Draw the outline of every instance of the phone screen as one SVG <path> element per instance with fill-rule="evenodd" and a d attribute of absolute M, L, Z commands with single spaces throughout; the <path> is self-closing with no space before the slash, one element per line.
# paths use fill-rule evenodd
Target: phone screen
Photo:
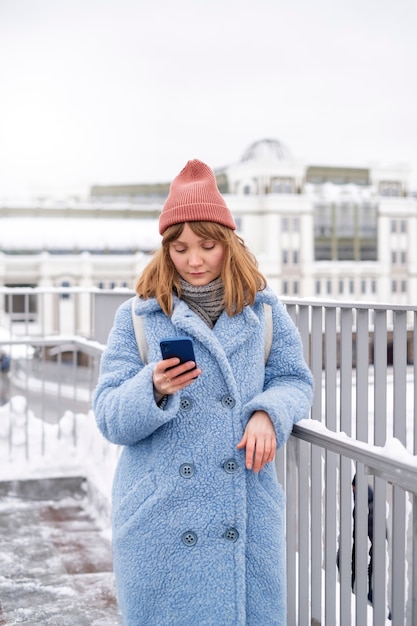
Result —
<path fill-rule="evenodd" d="M 162 339 L 160 342 L 161 351 L 163 359 L 178 357 L 181 363 L 184 363 L 188 361 L 195 361 L 195 356 L 192 342 L 189 337 L 177 337 L 171 338 Z"/>

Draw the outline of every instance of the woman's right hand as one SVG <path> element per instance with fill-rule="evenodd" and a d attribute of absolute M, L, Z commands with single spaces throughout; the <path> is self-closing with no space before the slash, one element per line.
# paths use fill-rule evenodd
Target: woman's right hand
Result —
<path fill-rule="evenodd" d="M 191 361 L 181 364 L 177 356 L 169 359 L 163 359 L 156 364 L 153 374 L 153 384 L 156 392 L 162 396 L 166 395 L 170 395 L 184 388 L 193 382 L 201 373 L 201 369 L 195 368 L 195 362 Z"/>

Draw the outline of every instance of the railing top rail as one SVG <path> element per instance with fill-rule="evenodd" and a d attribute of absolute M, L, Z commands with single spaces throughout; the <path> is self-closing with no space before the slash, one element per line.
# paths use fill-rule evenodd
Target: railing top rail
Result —
<path fill-rule="evenodd" d="M 283 296 L 279 298 L 284 304 L 289 305 L 309 306 L 313 308 L 323 308 L 367 310 L 377 310 L 408 311 L 417 312 L 417 305 L 405 304 L 396 304 L 366 301 L 353 301 L 337 300 L 318 298 L 298 298 Z M 0 294 L 17 294 L 21 295 L 28 294 L 69 293 L 111 294 L 126 294 L 128 297 L 136 294 L 133 289 L 127 288 L 102 289 L 98 287 L 54 287 L 50 286 L 46 287 L 10 287 L 0 286 Z"/>
<path fill-rule="evenodd" d="M 30 294 L 69 293 L 74 293 L 107 294 L 126 294 L 127 296 L 134 295 L 135 292 L 132 289 L 119 287 L 114 289 L 102 289 L 98 287 L 51 287 L 53 286 L 45 287 L 6 287 L 0 286 L 0 294 L 15 294 L 24 295 L 30 293 Z"/>
<path fill-rule="evenodd" d="M 365 310 L 380 310 L 403 311 L 412 311 L 417 312 L 417 305 L 392 304 L 388 303 L 347 301 L 310 298 L 296 298 L 280 297 L 281 301 L 286 304 L 295 305 L 316 307 L 348 309 Z"/>
<path fill-rule="evenodd" d="M 323 448 L 364 464 L 368 473 L 381 477 L 390 482 L 416 494 L 417 494 L 417 456 L 410 454 L 397 439 L 393 438 L 383 447 L 378 446 L 353 439 L 342 432 L 335 432 L 328 429 L 319 421 L 307 419 L 294 425 L 292 434 L 296 437 Z"/>
<path fill-rule="evenodd" d="M 77 348 L 84 349 L 88 349 L 99 354 L 103 352 L 106 346 L 100 342 L 89 339 L 85 339 L 77 335 L 53 335 L 37 337 L 30 335 L 23 335 L 8 339 L 0 340 L 0 345 L 24 345 L 29 344 L 32 346 L 54 346 L 63 344 L 67 345 L 71 345 Z"/>

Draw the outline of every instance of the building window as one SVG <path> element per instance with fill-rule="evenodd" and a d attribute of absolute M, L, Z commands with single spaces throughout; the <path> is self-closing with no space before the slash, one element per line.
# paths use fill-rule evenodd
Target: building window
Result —
<path fill-rule="evenodd" d="M 61 283 L 61 287 L 64 288 L 68 288 L 71 286 L 69 281 L 62 281 Z M 65 294 L 65 292 L 60 294 L 60 298 L 63 299 L 70 299 L 70 295 L 67 291 Z"/>
<path fill-rule="evenodd" d="M 290 261 L 290 251 L 288 250 L 282 250 L 282 264 L 284 265 L 288 265 Z M 291 254 L 292 259 L 292 263 L 297 266 L 299 257 L 298 250 L 293 250 Z"/>
<path fill-rule="evenodd" d="M 316 280 L 316 283 L 315 292 L 318 297 L 321 293 L 321 282 L 320 280 Z"/>
<path fill-rule="evenodd" d="M 288 281 L 283 281 L 283 293 L 284 295 L 288 295 Z"/>
<path fill-rule="evenodd" d="M 396 280 L 392 280 L 392 284 L 391 289 L 392 293 L 396 293 L 397 291 L 397 282 Z"/>
<path fill-rule="evenodd" d="M 407 261 L 407 252 L 405 251 L 401 251 L 401 263 L 402 265 L 406 265 Z"/>
<path fill-rule="evenodd" d="M 326 285 L 327 295 L 331 295 L 332 291 L 332 281 L 328 279 Z"/>
<path fill-rule="evenodd" d="M 295 184 L 294 179 L 290 178 L 278 177 L 272 180 L 272 193 L 276 193 L 280 194 L 281 193 L 290 194 L 294 193 L 295 189 Z"/>
<path fill-rule="evenodd" d="M 34 294 L 11 294 L 3 294 L 3 304 L 4 310 L 10 317 L 13 322 L 24 322 L 24 323 L 36 321 L 38 309 L 38 296 Z M 37 284 L 5 284 L 6 287 L 35 288 Z"/>
<path fill-rule="evenodd" d="M 299 285 L 298 281 L 294 281 L 293 284 L 293 293 L 294 295 L 298 295 L 299 291 Z"/>
<path fill-rule="evenodd" d="M 406 280 L 402 280 L 401 283 L 401 291 L 402 293 L 406 293 L 407 291 L 407 284 Z"/>
<path fill-rule="evenodd" d="M 339 280 L 339 293 L 341 296 L 344 292 L 344 282 L 343 280 Z"/>
<path fill-rule="evenodd" d="M 281 218 L 281 228 L 282 232 L 291 232 L 298 233 L 300 229 L 300 221 L 298 217 L 292 218 L 291 218 L 287 216 Z"/>
<path fill-rule="evenodd" d="M 391 261 L 392 265 L 395 265 L 397 261 L 397 255 L 396 251 L 392 251 L 391 254 Z"/>
<path fill-rule="evenodd" d="M 371 290 L 372 294 L 376 294 L 376 280 L 374 279 L 372 279 L 371 284 Z"/>
<path fill-rule="evenodd" d="M 379 192 L 381 196 L 386 196 L 399 197 L 401 190 L 401 186 L 399 182 L 395 181 L 381 181 L 379 184 Z"/>
<path fill-rule="evenodd" d="M 358 202 L 325 202 L 316 204 L 314 208 L 314 226 L 315 260 L 350 261 L 377 261 L 377 205 L 369 202 Z"/>
<path fill-rule="evenodd" d="M 403 219 L 399 220 L 393 219 L 391 221 L 391 232 L 394 233 L 399 232 L 403 233 L 407 233 L 407 220 Z"/>

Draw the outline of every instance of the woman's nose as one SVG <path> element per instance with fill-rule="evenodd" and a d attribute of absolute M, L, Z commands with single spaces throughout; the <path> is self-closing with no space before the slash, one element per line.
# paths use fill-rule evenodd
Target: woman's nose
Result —
<path fill-rule="evenodd" d="M 197 266 L 201 264 L 202 261 L 201 256 L 198 251 L 190 251 L 189 260 L 189 264 L 193 266 Z"/>

